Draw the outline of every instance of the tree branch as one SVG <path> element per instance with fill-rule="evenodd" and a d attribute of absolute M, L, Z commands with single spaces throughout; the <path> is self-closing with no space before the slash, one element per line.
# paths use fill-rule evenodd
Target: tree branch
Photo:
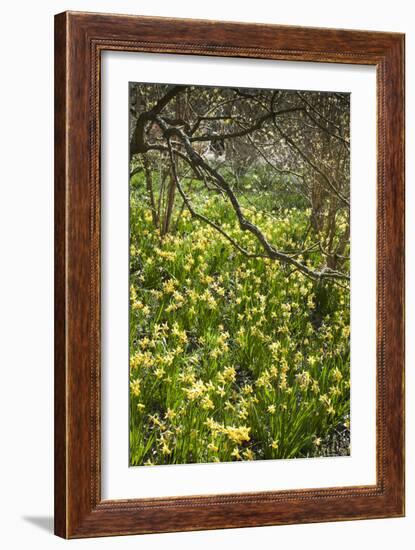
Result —
<path fill-rule="evenodd" d="M 339 272 L 326 267 L 322 268 L 320 271 L 316 271 L 301 263 L 293 257 L 278 250 L 270 244 L 260 229 L 254 224 L 245 218 L 240 205 L 236 197 L 231 188 L 224 178 L 203 159 L 192 147 L 189 139 L 178 127 L 169 127 L 163 119 L 159 116 L 155 116 L 154 119 L 157 123 L 162 131 L 167 141 L 169 147 L 170 161 L 174 163 L 173 154 L 171 150 L 170 137 L 175 135 L 181 140 L 190 159 L 195 165 L 203 169 L 214 178 L 220 188 L 224 191 L 232 205 L 238 219 L 240 228 L 244 231 L 248 231 L 254 235 L 262 246 L 268 258 L 281 261 L 283 263 L 292 265 L 296 267 L 305 275 L 314 279 L 349 279 L 348 275 Z M 219 226 L 204 216 L 203 220 L 210 225 L 229 238 Z M 188 209 L 190 203 L 183 191 L 182 197 L 187 203 Z M 198 217 L 202 216 L 198 213 Z"/>
<path fill-rule="evenodd" d="M 202 214 L 196 212 L 181 185 L 179 180 L 169 137 L 167 138 L 170 160 L 172 167 L 172 171 L 175 182 L 184 203 L 193 217 L 206 223 L 212 227 L 225 237 L 235 248 L 249 258 L 267 258 L 267 255 L 254 254 L 247 251 L 247 250 L 240 246 L 238 242 L 228 234 L 217 224 Z"/>
<path fill-rule="evenodd" d="M 164 107 L 176 96 L 187 88 L 187 86 L 179 85 L 170 88 L 166 93 L 156 104 L 151 110 L 141 113 L 137 120 L 136 126 L 130 142 L 130 154 L 142 153 L 146 152 L 146 147 L 144 139 L 144 131 L 146 123 L 161 112 Z"/>
<path fill-rule="evenodd" d="M 270 120 L 274 117 L 284 114 L 298 111 L 303 109 L 301 108 L 289 108 L 280 111 L 274 112 L 269 112 L 265 114 L 256 120 L 252 125 L 233 132 L 225 133 L 214 133 L 204 134 L 197 136 L 193 136 L 189 138 L 189 142 L 215 141 L 225 139 L 231 139 L 244 136 L 253 132 L 261 128 L 266 121 Z M 225 118 L 231 118 L 230 116 Z"/>
<path fill-rule="evenodd" d="M 274 124 L 282 136 L 289 145 L 296 150 L 299 154 L 314 170 L 316 172 L 321 176 L 332 191 L 344 204 L 350 207 L 350 203 L 349 199 L 342 194 L 333 183 L 329 177 L 314 163 L 294 141 L 288 136 L 274 120 Z"/>

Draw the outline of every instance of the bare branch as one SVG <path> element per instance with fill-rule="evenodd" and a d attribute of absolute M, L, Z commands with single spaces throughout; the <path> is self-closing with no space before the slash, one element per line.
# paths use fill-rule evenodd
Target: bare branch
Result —
<path fill-rule="evenodd" d="M 191 142 L 214 141 L 227 139 L 231 139 L 248 135 L 261 128 L 265 122 L 277 116 L 297 111 L 302 109 L 296 108 L 289 108 L 274 112 L 269 112 L 258 118 L 254 123 L 249 126 L 244 127 L 240 130 L 232 132 L 226 133 L 212 133 L 189 137 L 189 141 Z M 230 116 L 225 118 L 231 118 Z"/>
<path fill-rule="evenodd" d="M 274 121 L 275 126 L 288 144 L 297 151 L 302 158 L 320 175 L 327 184 L 332 191 L 345 205 L 350 206 L 350 200 L 342 194 L 327 175 L 326 173 L 322 171 L 288 135 L 284 132 L 278 124 Z"/>
<path fill-rule="evenodd" d="M 249 252 L 239 245 L 239 243 L 227 233 L 217 224 L 202 214 L 196 212 L 187 196 L 184 192 L 179 180 L 171 146 L 169 137 L 167 140 L 170 157 L 170 160 L 172 167 L 173 176 L 175 179 L 176 186 L 180 194 L 192 217 L 200 220 L 206 223 L 212 227 L 225 237 L 235 248 L 249 258 L 267 258 L 267 255 L 254 254 Z"/>
<path fill-rule="evenodd" d="M 325 267 L 318 271 L 313 270 L 293 257 L 278 250 L 270 244 L 265 236 L 257 226 L 245 218 L 240 205 L 234 193 L 229 185 L 219 172 L 212 168 L 192 147 L 189 139 L 178 127 L 169 127 L 163 119 L 159 116 L 155 116 L 154 119 L 160 127 L 169 145 L 171 136 L 176 135 L 182 142 L 191 161 L 211 175 L 215 180 L 220 188 L 225 192 L 237 216 L 240 228 L 244 231 L 248 231 L 254 235 L 262 246 L 268 258 L 281 261 L 283 263 L 292 265 L 296 267 L 304 274 L 314 279 L 349 279 L 349 276 L 340 272 Z M 225 236 L 229 238 L 219 226 L 204 216 L 202 219 L 214 227 Z M 188 209 L 190 203 L 183 191 L 182 197 L 187 203 Z M 169 153 L 171 157 L 171 162 L 174 162 L 172 150 L 170 145 Z M 202 216 L 198 213 L 198 217 Z"/>
<path fill-rule="evenodd" d="M 326 117 L 316 109 L 316 107 L 311 104 L 301 92 L 297 91 L 296 94 L 311 110 L 321 118 L 328 124 L 332 126 L 337 129 L 340 134 L 342 129 L 331 120 Z M 343 140 L 348 144 L 349 142 L 340 135 L 335 136 Z"/>
<path fill-rule="evenodd" d="M 146 151 L 144 140 L 144 130 L 147 121 L 151 120 L 154 116 L 159 114 L 166 105 L 176 96 L 187 88 L 187 86 L 180 85 L 171 87 L 167 92 L 156 104 L 151 110 L 141 113 L 137 120 L 136 126 L 130 143 L 130 154 L 142 153 Z"/>

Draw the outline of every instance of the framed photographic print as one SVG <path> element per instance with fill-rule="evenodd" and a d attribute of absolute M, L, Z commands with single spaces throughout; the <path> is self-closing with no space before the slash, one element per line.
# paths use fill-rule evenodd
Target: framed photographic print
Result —
<path fill-rule="evenodd" d="M 404 40 L 403 34 L 65 12 L 55 19 L 55 533 L 68 538 L 402 516 L 404 512 Z"/>

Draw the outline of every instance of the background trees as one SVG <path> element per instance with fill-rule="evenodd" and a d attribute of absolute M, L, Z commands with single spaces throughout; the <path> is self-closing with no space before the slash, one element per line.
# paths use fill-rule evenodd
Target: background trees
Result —
<path fill-rule="evenodd" d="M 175 231 L 184 211 L 188 210 L 193 217 L 209 225 L 231 242 L 239 252 L 249 257 L 258 256 L 281 262 L 290 270 L 298 270 L 308 277 L 319 281 L 329 279 L 339 281 L 348 279 L 350 166 L 349 155 L 349 94 L 233 88 L 220 89 L 190 86 L 150 85 L 132 83 L 130 91 L 130 153 L 132 186 L 145 183 L 145 196 L 151 208 L 153 223 L 162 236 Z M 264 230 L 256 220 L 255 213 L 260 211 L 272 216 L 288 208 L 299 208 L 307 214 L 307 222 L 303 234 L 294 240 L 289 250 L 281 249 L 277 243 L 269 240 Z M 221 219 L 205 215 L 201 192 L 219 196 L 228 216 L 235 217 L 248 240 L 233 236 Z"/>

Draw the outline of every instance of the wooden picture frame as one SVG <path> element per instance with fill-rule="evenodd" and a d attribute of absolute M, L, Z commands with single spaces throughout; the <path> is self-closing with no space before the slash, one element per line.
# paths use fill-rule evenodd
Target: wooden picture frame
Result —
<path fill-rule="evenodd" d="M 65 12 L 55 17 L 55 534 L 67 538 L 166 532 L 404 516 L 404 34 L 265 25 L 88 13 Z M 377 72 L 377 307 L 376 448 L 377 480 L 375 485 L 201 496 L 101 501 L 100 394 L 100 62 L 103 50 L 186 54 L 263 59 L 374 65 Z"/>

